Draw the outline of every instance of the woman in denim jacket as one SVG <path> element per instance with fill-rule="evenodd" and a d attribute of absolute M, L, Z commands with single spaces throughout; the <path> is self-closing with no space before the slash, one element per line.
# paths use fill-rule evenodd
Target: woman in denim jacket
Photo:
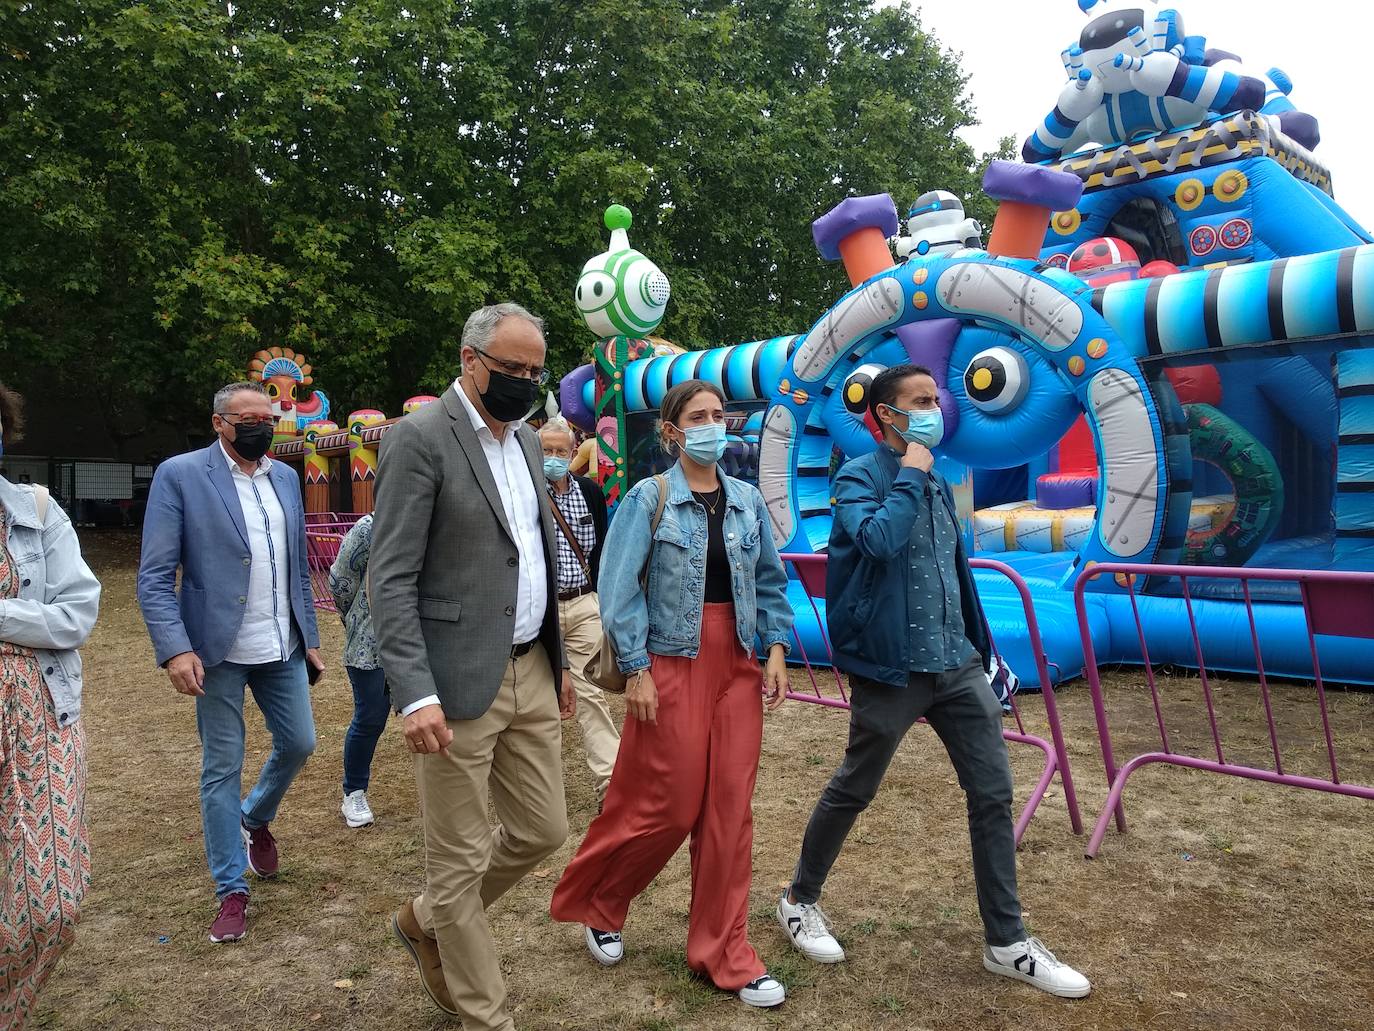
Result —
<path fill-rule="evenodd" d="M 786 692 L 785 654 L 792 624 L 786 574 L 776 549 L 763 500 L 757 488 L 721 473 L 716 465 L 725 448 L 724 399 L 717 387 L 694 379 L 669 389 L 661 407 L 661 443 L 680 458 L 665 476 L 642 481 L 627 494 L 608 531 L 599 585 L 602 621 L 628 679 L 626 728 L 603 809 L 557 886 L 551 908 L 554 919 L 584 924 L 588 949 L 603 966 L 617 963 L 624 953 L 620 933 L 630 904 L 691 834 L 692 895 L 687 946 L 688 965 L 752 1006 L 777 1006 L 785 991 L 768 973 L 747 938 L 748 898 L 752 873 L 752 798 L 761 747 L 763 708 L 776 709 Z M 769 657 L 762 677 L 753 649 L 757 637 Z M 650 529 L 664 487 L 668 491 L 656 531 Z"/>
<path fill-rule="evenodd" d="M 89 637 L 97 616 L 101 586 L 81 557 L 77 536 L 68 517 L 43 489 L 0 480 L 0 662 L 0 886 L 0 1028 L 23 1027 L 37 994 L 72 941 L 91 871 L 85 806 L 86 754 L 81 715 L 81 662 L 76 650 Z M 22 426 L 20 397 L 0 385 L 0 443 L 11 444 Z"/>

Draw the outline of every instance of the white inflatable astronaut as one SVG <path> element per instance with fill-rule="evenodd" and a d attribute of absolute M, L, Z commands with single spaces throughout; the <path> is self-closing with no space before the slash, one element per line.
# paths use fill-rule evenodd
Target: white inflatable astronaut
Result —
<path fill-rule="evenodd" d="M 931 254 L 943 254 L 962 249 L 982 247 L 982 227 L 978 221 L 966 216 L 962 203 L 955 195 L 946 191 L 936 190 L 921 195 L 908 212 L 907 226 L 909 235 L 897 237 L 894 248 L 898 260 L 906 260 Z"/>

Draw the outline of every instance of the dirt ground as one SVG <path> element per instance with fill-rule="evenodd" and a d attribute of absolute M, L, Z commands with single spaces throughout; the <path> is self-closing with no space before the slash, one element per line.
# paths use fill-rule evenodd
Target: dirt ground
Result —
<path fill-rule="evenodd" d="M 845 713 L 792 702 L 768 720 L 756 800 L 752 940 L 790 994 L 781 1010 L 759 1013 L 690 976 L 683 957 L 689 882 L 683 849 L 630 912 L 625 962 L 605 971 L 588 958 L 578 928 L 549 921 L 548 896 L 596 808 L 575 724 L 566 731 L 565 766 L 572 831 L 568 844 L 491 911 L 518 1028 L 525 1029 L 823 1028 L 1350 1029 L 1374 1027 L 1374 812 L 1369 802 L 1154 766 L 1137 773 L 1126 792 L 1129 835 L 1109 834 L 1098 860 L 1085 862 L 1056 783 L 1024 839 L 1018 868 L 1029 928 L 1095 982 L 1088 1000 L 1060 1001 L 984 972 L 961 794 L 934 733 L 918 727 L 904 744 L 876 803 L 858 822 L 827 887 L 824 903 L 850 958 L 834 968 L 813 967 L 791 951 L 772 918 L 774 898 L 790 872 L 809 811 L 844 749 Z M 407 1029 L 452 1027 L 423 995 L 411 960 L 389 935 L 389 915 L 422 882 L 423 852 L 410 765 L 393 724 L 378 750 L 371 793 L 378 824 L 352 832 L 339 819 L 341 743 L 352 710 L 337 619 L 321 613 L 326 652 L 336 663 L 314 691 L 319 747 L 273 825 L 284 855 L 282 876 L 254 887 L 250 936 L 240 945 L 211 946 L 205 934 L 215 909 L 201 845 L 197 788 L 199 757 L 191 700 L 175 694 L 155 666 L 134 599 L 135 539 L 91 534 L 85 548 L 105 587 L 100 623 L 87 649 L 86 724 L 91 750 L 90 811 L 96 876 L 76 942 L 42 996 L 33 1026 L 47 1028 L 290 1028 Z M 1089 828 L 1106 795 L 1088 693 L 1079 680 L 1059 696 L 1072 760 Z M 1346 780 L 1374 782 L 1374 696 L 1350 692 L 1330 700 Z M 1219 683 L 1228 759 L 1263 762 L 1269 747 L 1253 681 Z M 1119 758 L 1152 748 L 1153 716 L 1140 670 L 1110 675 L 1109 697 Z M 1274 690 L 1289 761 L 1299 772 L 1321 773 L 1314 694 L 1295 684 Z M 1166 680 L 1167 707 L 1180 744 L 1207 744 L 1196 679 Z M 1019 801 L 1040 772 L 1037 750 L 1012 746 Z M 250 701 L 249 778 L 265 758 L 266 735 Z M 1044 732 L 1043 705 L 1032 695 L 1022 700 L 1029 730 Z"/>

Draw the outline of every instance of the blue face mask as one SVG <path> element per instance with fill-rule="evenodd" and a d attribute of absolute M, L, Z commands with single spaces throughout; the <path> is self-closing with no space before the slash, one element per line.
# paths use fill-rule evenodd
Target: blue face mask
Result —
<path fill-rule="evenodd" d="M 714 464 L 723 456 L 726 448 L 726 432 L 724 424 L 712 423 L 693 427 L 684 431 L 685 443 L 682 448 L 691 459 L 703 466 Z"/>
<path fill-rule="evenodd" d="M 543 468 L 544 474 L 549 481 L 555 481 L 560 480 L 568 474 L 570 463 L 569 459 L 553 456 L 545 456 L 543 460 Z"/>
<path fill-rule="evenodd" d="M 920 444 L 928 448 L 934 448 L 942 441 L 944 432 L 943 414 L 938 406 L 931 409 L 904 411 L 888 405 L 890 411 L 907 416 L 907 428 L 903 430 L 893 427 L 906 442 Z"/>

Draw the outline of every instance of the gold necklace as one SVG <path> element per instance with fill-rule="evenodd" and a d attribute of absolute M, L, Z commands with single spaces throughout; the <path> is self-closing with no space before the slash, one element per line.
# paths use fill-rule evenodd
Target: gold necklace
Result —
<path fill-rule="evenodd" d="M 715 499 L 715 505 L 706 500 L 706 494 L 702 492 L 692 491 L 693 495 L 706 507 L 711 515 L 714 516 L 720 503 L 720 496 L 722 492 L 722 487 L 718 485 L 716 489 L 710 493 Z"/>

